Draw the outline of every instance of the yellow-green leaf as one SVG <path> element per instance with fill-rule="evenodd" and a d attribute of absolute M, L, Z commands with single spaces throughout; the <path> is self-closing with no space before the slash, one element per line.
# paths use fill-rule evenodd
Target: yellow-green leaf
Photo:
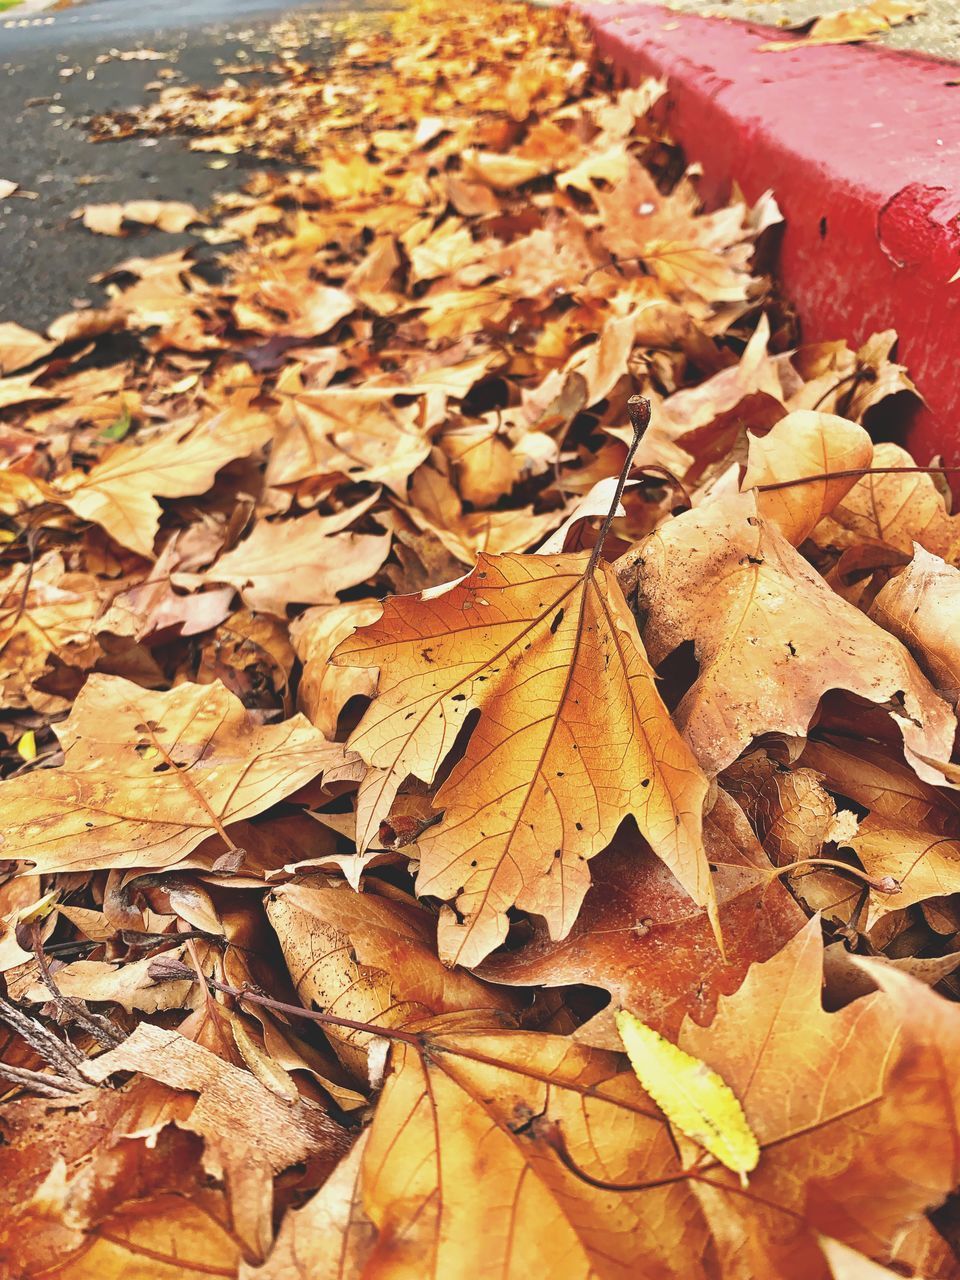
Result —
<path fill-rule="evenodd" d="M 54 889 L 44 895 L 31 905 L 18 913 L 17 920 L 19 924 L 28 924 L 38 922 L 46 918 L 55 908 L 60 890 Z"/>
<path fill-rule="evenodd" d="M 742 1182 L 746 1182 L 746 1175 L 757 1166 L 761 1149 L 747 1121 L 739 1101 L 727 1083 L 704 1063 L 673 1044 L 625 1009 L 616 1013 L 616 1024 L 632 1066 L 640 1082 L 676 1129 L 702 1146 L 726 1167 L 739 1174 Z"/>

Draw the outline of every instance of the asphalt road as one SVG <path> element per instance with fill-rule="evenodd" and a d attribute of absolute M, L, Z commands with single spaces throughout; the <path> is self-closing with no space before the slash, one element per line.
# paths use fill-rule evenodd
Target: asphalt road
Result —
<path fill-rule="evenodd" d="M 196 239 L 147 230 L 122 240 L 91 234 L 70 217 L 83 204 L 143 198 L 186 200 L 203 209 L 217 191 L 241 186 L 250 170 L 264 164 L 254 157 L 230 156 L 227 168 L 211 169 L 211 155 L 190 152 L 179 138 L 138 139 L 96 144 L 89 142 L 82 121 L 96 113 L 145 101 L 162 68 L 173 68 L 187 83 L 216 84 L 219 65 L 235 62 L 240 51 L 253 63 L 263 59 L 269 28 L 280 17 L 300 11 L 334 14 L 381 9 L 385 4 L 344 4 L 343 0 L 170 0 L 160 6 L 147 0 L 94 0 L 71 9 L 33 14 L 15 10 L 0 15 L 0 178 L 14 181 L 35 200 L 18 193 L 0 202 L 0 318 L 40 329 L 83 299 L 98 303 L 103 295 L 88 279 L 130 256 L 159 254 Z M 333 38 L 305 47 L 299 56 L 321 61 L 331 57 Z M 164 60 L 121 60 L 115 54 L 141 48 L 164 53 Z"/>

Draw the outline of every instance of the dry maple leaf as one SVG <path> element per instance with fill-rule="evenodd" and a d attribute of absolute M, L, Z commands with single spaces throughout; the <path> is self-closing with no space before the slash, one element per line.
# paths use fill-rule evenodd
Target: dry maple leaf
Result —
<path fill-rule="evenodd" d="M 478 1014 L 450 1016 L 388 1033 L 395 1042 L 384 1090 L 363 1150 L 340 1169 L 340 1218 L 353 1275 L 377 1255 L 390 1261 L 385 1275 L 401 1275 L 414 1265 L 439 1275 L 485 1273 L 521 1277 L 544 1267 L 564 1276 L 779 1276 L 786 1280 L 825 1279 L 829 1274 L 817 1238 L 826 1233 L 880 1260 L 889 1260 L 903 1226 L 946 1196 L 958 1174 L 955 1108 L 956 1087 L 936 1046 L 960 1042 L 960 1014 L 909 976 L 871 967 L 870 976 L 885 988 L 829 1015 L 821 1007 L 822 945 L 815 920 L 771 960 L 753 967 L 735 995 L 722 997 L 710 1027 L 685 1022 L 679 1045 L 722 1075 L 736 1094 L 761 1145 L 760 1161 L 747 1186 L 670 1127 L 617 1055 L 577 1045 L 565 1037 L 484 1029 Z M 322 1192 L 315 1220 L 330 1223 L 333 1208 Z"/>
<path fill-rule="evenodd" d="M 874 0 L 861 7 L 842 10 L 817 17 L 807 34 L 796 40 L 769 42 L 757 47 L 762 51 L 779 52 L 800 48 L 872 40 L 887 31 L 923 13 L 925 9 L 924 0 Z"/>
<path fill-rule="evenodd" d="M 823 738 L 807 740 L 799 762 L 815 770 L 833 792 L 847 797 L 866 809 L 906 824 L 930 829 L 942 834 L 960 834 L 960 795 L 940 789 L 921 781 L 911 769 L 875 743 Z"/>
<path fill-rule="evenodd" d="M 818 1229 L 876 1257 L 889 1250 L 901 1225 L 943 1197 L 959 1175 L 954 1107 L 957 1085 L 945 1078 L 943 1046 L 960 1038 L 960 1019 L 955 1008 L 917 982 L 877 967 L 869 972 L 882 987 L 898 979 L 896 999 L 880 993 L 857 1000 L 834 1014 L 821 1007 L 822 944 L 816 918 L 772 960 L 753 967 L 738 992 L 719 999 L 717 1015 L 708 1028 L 686 1021 L 679 1045 L 704 1061 L 725 1079 L 739 1099 L 763 1150 L 747 1196 L 737 1195 L 733 1176 L 718 1167 L 693 1187 L 715 1232 L 724 1274 L 816 1276 L 825 1274 L 812 1233 Z"/>
<path fill-rule="evenodd" d="M 390 395 L 373 387 L 287 395 L 282 400 L 279 417 L 282 429 L 273 445 L 266 475 L 269 484 L 285 485 L 304 480 L 342 475 L 359 482 L 383 483 L 400 497 L 405 497 L 411 475 L 430 454 L 430 436 L 420 427 L 421 405 L 417 402 L 402 409 L 392 405 Z"/>
<path fill-rule="evenodd" d="M 674 729 L 656 690 L 636 629 L 612 571 L 595 556 L 481 556 L 474 571 L 442 592 L 386 601 L 382 618 L 340 645 L 334 660 L 344 665 L 380 667 L 379 693 L 349 742 L 370 766 L 383 771 L 381 787 L 411 775 L 431 783 L 472 710 L 481 712 L 463 755 L 434 799 L 445 818 L 421 838 L 418 892 L 457 901 L 440 915 L 439 950 L 446 961 L 474 966 L 507 936 L 507 910 L 514 905 L 544 916 L 554 937 L 568 933 L 590 881 L 586 861 L 609 844 L 622 820 L 632 813 L 647 840 L 698 904 L 712 904 L 712 888 L 701 839 L 701 816 L 706 783 Z"/>
<path fill-rule="evenodd" d="M 918 757 L 950 758 L 956 721 L 903 646 L 835 593 L 779 532 L 759 515 L 756 495 L 742 494 L 721 497 L 667 522 L 624 559 L 622 575 L 629 593 L 635 581 L 647 618 L 644 632 L 652 662 L 658 664 L 684 642 L 692 641 L 700 672 L 676 709 L 676 719 L 704 770 L 713 775 L 732 763 L 754 737 L 773 730 L 804 737 L 822 695 L 832 688 L 845 689 L 886 707 L 901 730 L 908 758 L 923 779 L 941 781 L 940 775 Z"/>
<path fill-rule="evenodd" d="M 699 1259 L 710 1244 L 689 1189 L 675 1178 L 676 1158 L 666 1125 L 621 1056 L 581 1047 L 560 1036 L 483 1029 L 478 1015 L 437 1019 L 423 1028 L 422 1039 L 394 1047 L 391 1067 L 361 1158 L 354 1164 L 357 1191 L 350 1196 L 363 1211 L 350 1217 L 354 1231 L 365 1219 L 366 1264 L 381 1254 L 388 1262 L 384 1275 L 400 1276 L 412 1268 L 437 1276 L 496 1275 L 511 1279 L 546 1273 L 571 1277 L 657 1275 L 707 1279 L 709 1272 Z M 606 1177 L 627 1183 L 648 1175 L 654 1187 L 639 1195 L 611 1195 L 570 1174 L 537 1134 L 548 1123 L 561 1124 L 567 1145 Z"/>
<path fill-rule="evenodd" d="M 128 1161 L 130 1168 L 112 1184 L 46 1186 L 37 1196 L 37 1202 L 24 1204 L 17 1229 L 24 1245 L 5 1251 L 21 1280 L 39 1280 L 47 1276 L 62 1280 L 155 1280 L 164 1275 L 180 1280 L 208 1280 L 211 1276 L 231 1278 L 243 1262 L 244 1246 L 231 1222 L 224 1193 L 201 1188 L 202 1170 L 196 1169 L 192 1187 L 182 1176 L 165 1180 L 176 1189 L 154 1191 L 139 1184 L 132 1154 Z M 87 1200 L 113 1191 L 111 1209 L 97 1213 L 97 1204 L 88 1222 L 81 1214 Z M 193 1152 L 173 1149 L 161 1139 L 160 1152 L 171 1166 L 186 1166 Z"/>
<path fill-rule="evenodd" d="M 343 759 L 343 747 L 327 742 L 302 716 L 272 726 L 259 725 L 222 685 L 182 685 L 168 692 L 151 692 L 119 677 L 92 675 L 78 696 L 69 718 L 55 729 L 66 756 L 58 768 L 0 783 L 7 821 L 3 850 L 6 857 L 27 859 L 44 871 L 168 865 L 186 856 L 212 833 L 223 836 L 227 850 L 233 846 L 226 828 L 259 813 Z"/>

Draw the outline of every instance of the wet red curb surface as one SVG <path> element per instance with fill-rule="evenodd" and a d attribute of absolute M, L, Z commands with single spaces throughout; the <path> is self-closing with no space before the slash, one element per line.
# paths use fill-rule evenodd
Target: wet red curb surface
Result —
<path fill-rule="evenodd" d="M 707 19 L 644 4 L 611 6 L 576 4 L 593 28 L 599 49 L 634 81 L 650 73 L 668 78 L 667 119 L 688 156 L 704 165 L 703 192 L 708 201 L 724 198 L 735 180 L 751 201 L 771 187 L 787 220 L 778 263 L 785 293 L 797 307 L 805 341 L 844 337 L 857 344 L 875 331 L 894 327 L 900 335 L 899 354 L 927 402 L 911 422 L 906 442 L 921 464 L 940 452 L 950 464 L 960 461 L 960 277 L 960 210 L 960 66 L 871 46 L 830 46 L 778 53 L 760 52 L 758 46 L 780 34 L 768 28 L 729 20 Z"/>

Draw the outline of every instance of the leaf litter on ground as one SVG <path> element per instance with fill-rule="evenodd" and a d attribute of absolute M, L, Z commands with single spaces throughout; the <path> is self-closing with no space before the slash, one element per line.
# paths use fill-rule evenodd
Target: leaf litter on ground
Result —
<path fill-rule="evenodd" d="M 954 622 L 960 543 L 944 477 L 870 435 L 881 405 L 886 436 L 916 393 L 886 331 L 854 350 L 841 341 L 804 345 L 765 270 L 780 218 L 772 196 L 710 209 L 653 111 L 664 85 L 616 86 L 575 22 L 554 10 L 425 2 L 386 19 L 317 19 L 342 49 L 321 69 L 283 34 L 262 68 L 232 67 L 208 90 L 166 79 L 150 104 L 93 121 L 97 140 L 178 133 L 196 150 L 277 160 L 204 212 L 162 200 L 87 210 L 86 224 L 119 236 L 138 223 L 194 228 L 208 248 L 126 260 L 102 278 L 107 300 L 37 332 L 1 325 L 0 749 L 5 820 L 0 854 L 0 1275 L 23 1277 L 528 1277 L 956 1277 L 960 1015 L 960 771 L 955 750 L 960 655 Z"/>

